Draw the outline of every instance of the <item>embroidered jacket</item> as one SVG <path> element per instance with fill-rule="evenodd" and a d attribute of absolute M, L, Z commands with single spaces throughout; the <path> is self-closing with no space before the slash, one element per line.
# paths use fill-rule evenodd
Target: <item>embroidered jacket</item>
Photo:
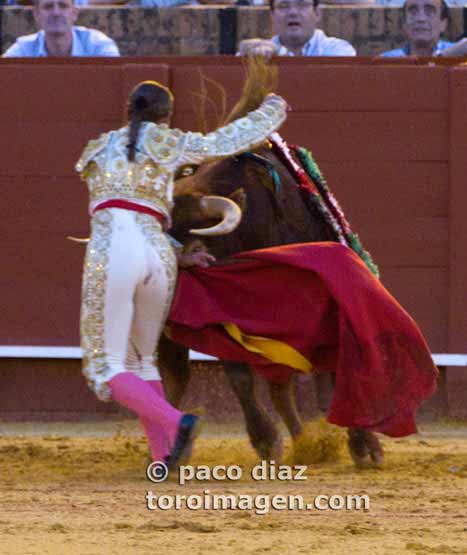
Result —
<path fill-rule="evenodd" d="M 128 126 L 103 134 L 97 139 L 89 142 L 76 165 L 76 169 L 87 183 L 90 195 L 90 214 L 98 204 L 111 199 L 128 200 L 153 209 L 163 214 L 169 223 L 173 199 L 173 177 L 176 170 L 185 164 L 192 163 L 196 164 L 229 156 L 257 147 L 273 132 L 279 127 L 286 117 L 286 103 L 280 96 L 269 95 L 259 108 L 225 126 L 205 135 L 195 132 L 184 132 L 178 129 L 169 128 L 166 124 L 143 123 L 140 129 L 136 146 L 135 161 L 130 163 L 127 158 Z"/>

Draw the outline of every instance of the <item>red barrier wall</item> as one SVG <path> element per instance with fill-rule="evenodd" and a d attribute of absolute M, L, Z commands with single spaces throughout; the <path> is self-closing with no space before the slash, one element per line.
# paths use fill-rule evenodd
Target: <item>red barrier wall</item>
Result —
<path fill-rule="evenodd" d="M 287 140 L 310 147 L 353 225 L 380 266 L 383 282 L 418 321 L 434 352 L 466 352 L 467 338 L 466 282 L 467 278 L 467 225 L 464 212 L 467 205 L 465 139 L 467 124 L 467 70 L 463 68 L 416 66 L 409 60 L 404 64 L 371 64 L 367 61 L 314 63 L 308 59 L 280 60 L 280 91 L 288 100 L 293 109 L 282 131 Z M 126 60 L 11 61 L 0 60 L 0 72 L 4 85 L 0 90 L 0 171 L 3 188 L 1 228 L 2 246 L 0 345 L 77 345 L 80 284 L 83 249 L 65 240 L 67 234 L 86 236 L 88 228 L 86 191 L 72 168 L 86 142 L 101 132 L 120 125 L 126 95 L 142 79 L 156 79 L 172 87 L 177 102 L 173 123 L 183 129 L 199 127 L 198 101 L 194 93 L 199 91 L 199 71 L 221 83 L 228 93 L 230 106 L 241 91 L 242 69 L 238 58 L 193 58 Z M 467 414 L 467 381 L 465 369 L 448 371 L 447 390 L 450 412 L 454 415 Z M 0 360 L 1 369 L 12 369 L 11 362 Z M 9 387 L 8 411 L 15 410 Z M 216 120 L 212 110 L 208 110 L 209 122 Z M 19 366 L 31 368 L 26 359 Z M 15 361 L 15 373 L 22 372 Z M 0 406 L 4 394 L 0 386 Z M 60 393 L 51 390 L 50 398 Z M 73 410 L 80 410 L 79 400 Z M 21 407 L 28 405 L 22 397 Z"/>

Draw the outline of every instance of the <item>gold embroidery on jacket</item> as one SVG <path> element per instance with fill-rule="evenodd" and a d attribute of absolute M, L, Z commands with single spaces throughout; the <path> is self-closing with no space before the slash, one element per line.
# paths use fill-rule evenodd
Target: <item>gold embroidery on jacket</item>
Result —
<path fill-rule="evenodd" d="M 110 392 L 105 375 L 109 369 L 105 360 L 104 321 L 105 298 L 108 269 L 108 254 L 110 246 L 112 227 L 112 215 L 110 211 L 102 211 L 95 215 L 92 222 L 92 235 L 86 251 L 83 274 L 81 313 L 81 344 L 83 352 L 83 372 L 89 385 L 100 399 L 104 401 L 110 400 Z"/>

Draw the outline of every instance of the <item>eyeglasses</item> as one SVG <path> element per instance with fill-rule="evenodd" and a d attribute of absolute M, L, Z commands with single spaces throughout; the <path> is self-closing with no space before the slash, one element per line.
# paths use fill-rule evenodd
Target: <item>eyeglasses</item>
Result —
<path fill-rule="evenodd" d="M 274 5 L 275 10 L 283 12 L 288 11 L 293 8 L 295 8 L 300 11 L 304 11 L 315 6 L 313 1 L 299 0 L 297 2 L 281 1 Z"/>

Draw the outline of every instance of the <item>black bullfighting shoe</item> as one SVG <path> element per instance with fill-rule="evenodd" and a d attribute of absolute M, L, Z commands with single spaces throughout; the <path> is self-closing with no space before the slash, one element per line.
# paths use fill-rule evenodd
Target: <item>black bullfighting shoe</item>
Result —
<path fill-rule="evenodd" d="M 192 414 L 184 414 L 181 419 L 178 428 L 173 449 L 165 459 L 168 469 L 172 470 L 182 463 L 187 461 L 191 455 L 193 441 L 200 434 L 201 422 L 200 417 Z"/>

